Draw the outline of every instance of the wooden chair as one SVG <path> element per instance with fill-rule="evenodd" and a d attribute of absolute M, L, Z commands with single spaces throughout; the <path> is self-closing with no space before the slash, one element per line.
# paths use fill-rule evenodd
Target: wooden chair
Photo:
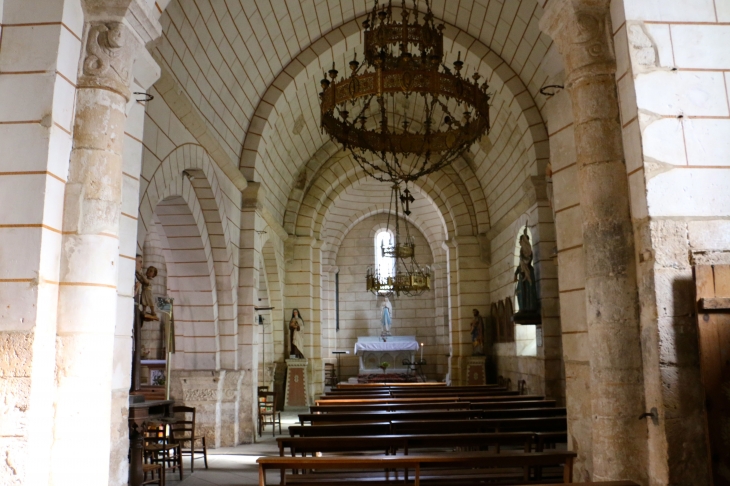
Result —
<path fill-rule="evenodd" d="M 165 426 L 151 426 L 146 433 L 144 439 L 144 459 L 147 464 L 155 465 L 159 465 L 161 469 L 161 474 L 164 478 L 167 468 L 173 471 L 178 470 L 181 482 L 183 478 L 181 450 L 180 444 L 172 441 L 169 436 L 165 435 Z M 154 484 L 153 480 L 150 484 Z"/>
<path fill-rule="evenodd" d="M 160 464 L 143 464 L 143 481 L 140 485 L 148 485 L 155 484 L 159 486 L 165 486 L 165 475 L 163 472 L 163 466 Z M 148 474 L 150 477 L 148 480 Z"/>
<path fill-rule="evenodd" d="M 334 363 L 325 363 L 324 367 L 325 379 L 325 386 L 337 386 L 337 380 Z"/>
<path fill-rule="evenodd" d="M 275 436 L 275 433 L 277 422 L 279 427 L 279 432 L 281 435 L 281 413 L 276 410 L 277 402 L 277 396 L 275 392 L 266 392 L 259 395 L 259 415 L 258 420 L 259 432 L 259 436 L 261 436 L 267 423 L 271 423 L 272 427 L 272 436 Z"/>
<path fill-rule="evenodd" d="M 208 469 L 207 458 L 207 448 L 205 435 L 200 434 L 196 435 L 195 428 L 196 408 L 187 406 L 175 406 L 172 408 L 173 414 L 183 414 L 183 417 L 178 419 L 172 426 L 171 440 L 180 446 L 181 455 L 190 455 L 191 472 L 194 472 L 194 466 L 195 454 L 202 453 L 202 457 L 204 461 L 205 468 Z M 202 449 L 196 449 L 196 445 L 199 440 L 202 444 Z M 191 419 L 187 420 L 190 413 Z M 189 448 L 184 447 L 189 443 Z"/>

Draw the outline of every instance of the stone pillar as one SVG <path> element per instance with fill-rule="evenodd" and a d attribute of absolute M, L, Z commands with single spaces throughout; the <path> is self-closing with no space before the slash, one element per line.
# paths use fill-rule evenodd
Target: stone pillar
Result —
<path fill-rule="evenodd" d="M 85 482 L 102 485 L 109 483 L 112 374 L 115 322 L 117 311 L 117 285 L 119 262 L 119 237 L 122 194 L 122 150 L 126 119 L 126 104 L 130 99 L 131 71 L 136 52 L 160 33 L 159 25 L 149 17 L 147 8 L 135 0 L 117 0 L 106 2 L 83 2 L 85 17 L 82 58 L 77 85 L 76 112 L 63 215 L 63 237 L 60 268 L 56 360 L 56 392 L 54 441 L 51 460 L 51 484 L 70 484 L 78 480 L 78 471 L 84 471 Z M 83 433 L 91 424 L 94 430 L 101 431 L 95 446 L 78 455 L 78 447 Z M 128 26 L 135 25 L 137 33 Z"/>
<path fill-rule="evenodd" d="M 257 212 L 261 211 L 265 196 L 261 184 L 252 182 L 242 193 L 242 207 L 240 221 L 239 257 L 238 318 L 238 361 L 240 369 L 246 373 L 243 378 L 239 409 L 239 440 L 244 443 L 254 443 L 257 428 L 256 424 L 258 413 L 257 395 L 259 354 L 258 336 L 259 330 L 258 325 L 254 322 L 256 314 L 254 308 L 258 303 L 259 267 L 262 233 L 267 225 Z"/>
<path fill-rule="evenodd" d="M 580 198 L 582 208 L 586 280 L 585 285 L 588 332 L 590 344 L 593 471 L 593 481 L 631 479 L 645 484 L 647 480 L 646 423 L 636 419 L 644 410 L 642 360 L 640 339 L 633 232 L 629 206 L 629 191 L 624 159 L 616 89 L 615 69 L 608 0 L 555 0 L 549 4 L 540 22 L 541 28 L 554 39 L 565 63 L 566 87 L 572 100 Z"/>

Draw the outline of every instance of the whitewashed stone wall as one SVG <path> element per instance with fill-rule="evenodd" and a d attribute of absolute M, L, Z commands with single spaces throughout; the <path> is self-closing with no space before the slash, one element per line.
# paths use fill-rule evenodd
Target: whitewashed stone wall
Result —
<path fill-rule="evenodd" d="M 375 252 L 374 240 L 376 231 L 385 228 L 388 218 L 388 214 L 379 214 L 365 219 L 353 227 L 343 239 L 336 256 L 336 263 L 339 270 L 339 302 L 340 330 L 335 333 L 337 349 L 350 350 L 350 355 L 341 356 L 342 380 L 358 376 L 359 360 L 353 353 L 358 336 L 379 336 L 382 331 L 381 313 L 377 296 L 366 291 L 366 269 L 374 264 Z M 442 380 L 444 376 L 436 376 L 436 367 L 438 346 L 436 330 L 435 288 L 417 297 L 390 297 L 393 308 L 393 322 L 391 334 L 402 336 L 415 336 L 418 341 L 424 343 L 424 359 L 430 364 L 423 369 L 430 379 Z M 428 243 L 421 232 L 411 225 L 411 235 L 415 237 L 416 251 L 416 258 L 421 265 L 432 265 L 433 257 Z"/>
<path fill-rule="evenodd" d="M 4 303 L 0 318 L 0 403 L 0 455 L 6 458 L 0 465 L 0 476 L 6 484 L 47 483 L 50 471 L 50 452 L 53 430 L 55 347 L 63 201 L 72 141 L 75 93 L 84 17 L 79 2 L 58 2 L 39 11 L 27 8 L 24 2 L 6 1 L 0 7 L 0 170 L 0 205 L 5 208 L 0 216 L 0 294 Z"/>

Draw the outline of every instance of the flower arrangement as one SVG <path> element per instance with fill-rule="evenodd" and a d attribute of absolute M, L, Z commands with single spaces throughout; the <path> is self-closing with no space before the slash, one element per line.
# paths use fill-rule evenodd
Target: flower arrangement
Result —
<path fill-rule="evenodd" d="M 382 362 L 379 366 L 383 371 L 384 373 L 389 366 L 389 363 L 387 362 Z"/>

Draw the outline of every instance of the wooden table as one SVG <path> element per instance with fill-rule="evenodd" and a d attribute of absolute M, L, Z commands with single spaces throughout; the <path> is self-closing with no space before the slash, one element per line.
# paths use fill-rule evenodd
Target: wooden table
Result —
<path fill-rule="evenodd" d="M 144 430 L 149 423 L 167 417 L 172 418 L 172 410 L 173 400 L 156 400 L 152 401 L 146 401 L 130 404 L 128 421 L 129 427 L 130 453 L 129 486 L 140 486 L 143 481 L 143 464 Z"/>

